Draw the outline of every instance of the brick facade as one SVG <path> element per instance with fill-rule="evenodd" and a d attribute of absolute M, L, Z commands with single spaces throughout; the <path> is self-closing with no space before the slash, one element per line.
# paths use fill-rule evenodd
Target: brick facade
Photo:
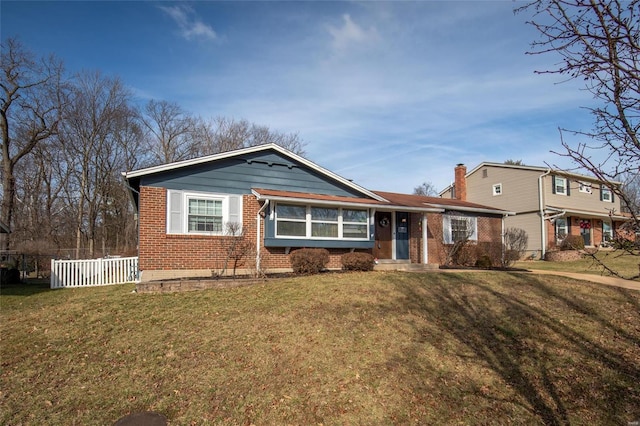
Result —
<path fill-rule="evenodd" d="M 227 236 L 185 235 L 167 235 L 166 188 L 141 186 L 140 191 L 139 218 L 139 266 L 144 280 L 190 276 L 209 276 L 223 269 L 235 237 Z M 242 244 L 247 248 L 245 256 L 238 265 L 238 273 L 254 272 L 256 268 L 256 219 L 260 206 L 254 195 L 243 195 L 243 221 L 244 235 L 240 242 L 236 241 L 236 246 Z M 260 265 L 262 271 L 277 271 L 290 270 L 289 256 L 284 247 L 264 247 L 264 219 L 261 219 L 260 228 Z M 327 267 L 332 269 L 341 268 L 340 256 L 350 250 L 343 249 L 329 249 L 330 261 Z M 232 270 L 232 263 L 227 263 L 227 274 Z"/>
<path fill-rule="evenodd" d="M 167 191 L 163 188 L 142 186 L 140 190 L 139 217 L 139 264 L 143 280 L 163 279 L 190 276 L 209 276 L 221 272 L 227 262 L 226 272 L 230 274 L 234 266 L 228 258 L 229 251 L 233 244 L 244 247 L 243 256 L 237 267 L 237 273 L 242 274 L 250 273 L 256 270 L 256 253 L 257 230 L 256 217 L 261 206 L 254 195 L 243 195 L 243 226 L 244 232 L 243 237 L 197 235 L 179 235 L 167 234 Z M 289 251 L 282 247 L 264 247 L 264 218 L 260 218 L 260 270 L 267 272 L 290 271 Z M 442 215 L 438 213 L 427 213 L 427 245 L 429 263 L 437 264 L 445 261 L 442 228 Z M 409 242 L 409 252 L 411 263 L 423 263 L 424 247 L 422 224 L 423 213 L 410 213 L 409 218 L 410 237 Z M 478 244 L 501 241 L 502 224 L 501 217 L 480 216 L 477 220 L 478 232 Z M 341 269 L 341 256 L 350 249 L 329 249 L 330 256 L 329 269 Z"/>

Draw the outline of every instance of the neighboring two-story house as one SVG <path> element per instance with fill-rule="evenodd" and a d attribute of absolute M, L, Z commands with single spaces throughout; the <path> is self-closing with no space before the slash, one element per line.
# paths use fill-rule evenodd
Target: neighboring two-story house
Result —
<path fill-rule="evenodd" d="M 459 164 L 455 169 L 455 182 L 440 193 L 441 197 L 468 201 L 515 212 L 517 215 L 506 217 L 505 226 L 524 229 L 528 235 L 528 256 L 538 258 L 543 257 L 546 251 L 559 245 L 567 235 L 581 235 L 586 246 L 595 247 L 603 245 L 615 235 L 617 230 L 628 218 L 621 214 L 620 202 L 611 189 L 611 185 L 620 185 L 619 181 L 605 184 L 592 177 L 542 167 L 483 162 L 468 172 L 466 166 Z"/>

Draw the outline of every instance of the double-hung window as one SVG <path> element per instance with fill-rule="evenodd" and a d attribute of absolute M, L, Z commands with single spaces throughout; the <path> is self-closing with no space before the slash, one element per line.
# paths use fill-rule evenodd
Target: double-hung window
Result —
<path fill-rule="evenodd" d="M 558 176 L 554 176 L 553 179 L 553 193 L 561 195 L 568 195 L 569 190 L 568 189 L 568 181 L 566 178 Z"/>
<path fill-rule="evenodd" d="M 167 234 L 174 234 L 230 235 L 241 232 L 242 224 L 242 195 L 182 191 L 176 190 L 167 190 Z"/>
<path fill-rule="evenodd" d="M 592 192 L 592 187 L 591 183 L 579 182 L 579 191 L 583 193 L 586 193 L 591 194 Z"/>
<path fill-rule="evenodd" d="M 188 232 L 204 232 L 221 233 L 223 229 L 222 199 L 195 198 L 191 196 L 187 198 L 188 202 Z"/>
<path fill-rule="evenodd" d="M 492 192 L 494 196 L 502 195 L 502 184 L 500 183 L 496 184 L 495 183 L 492 187 Z"/>
<path fill-rule="evenodd" d="M 611 189 L 603 185 L 601 187 L 601 201 L 609 202 L 613 202 L 613 197 Z"/>
<path fill-rule="evenodd" d="M 603 242 L 608 242 L 612 241 L 613 237 L 613 233 L 612 229 L 611 222 L 605 220 L 602 224 Z"/>
<path fill-rule="evenodd" d="M 568 223 L 566 218 L 562 217 L 555 219 L 555 226 L 556 242 L 559 243 L 568 235 Z"/>
<path fill-rule="evenodd" d="M 278 203 L 275 210 L 276 220 L 276 237 L 281 238 L 339 239 L 349 239 L 368 240 L 368 224 L 369 212 L 365 209 L 353 209 L 333 207 L 302 205 Z"/>
<path fill-rule="evenodd" d="M 443 215 L 443 239 L 446 244 L 452 244 L 457 242 L 472 241 L 477 241 L 477 218 L 465 216 Z"/>

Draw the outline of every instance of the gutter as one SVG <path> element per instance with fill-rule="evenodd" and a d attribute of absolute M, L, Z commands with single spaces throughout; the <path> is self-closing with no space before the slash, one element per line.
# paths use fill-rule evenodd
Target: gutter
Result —
<path fill-rule="evenodd" d="M 256 272 L 260 272 L 260 256 L 261 238 L 260 225 L 261 213 L 265 211 L 269 204 L 269 200 L 266 199 L 264 204 L 258 211 L 256 217 L 256 227 L 257 231 L 256 240 Z"/>
<path fill-rule="evenodd" d="M 546 250 L 546 236 L 544 208 L 543 192 L 542 181 L 543 177 L 544 177 L 551 173 L 552 170 L 549 167 L 545 172 L 540 175 L 538 179 L 539 199 L 539 211 L 541 223 L 541 260 L 544 259 Z"/>

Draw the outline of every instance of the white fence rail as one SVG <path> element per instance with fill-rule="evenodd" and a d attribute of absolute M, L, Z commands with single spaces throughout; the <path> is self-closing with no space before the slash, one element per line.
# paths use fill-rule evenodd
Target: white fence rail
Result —
<path fill-rule="evenodd" d="M 138 257 L 129 257 L 125 258 L 103 258 L 91 260 L 51 260 L 51 276 L 50 287 L 53 289 L 57 288 L 80 287 L 99 286 L 106 285 L 121 284 L 138 281 Z"/>

